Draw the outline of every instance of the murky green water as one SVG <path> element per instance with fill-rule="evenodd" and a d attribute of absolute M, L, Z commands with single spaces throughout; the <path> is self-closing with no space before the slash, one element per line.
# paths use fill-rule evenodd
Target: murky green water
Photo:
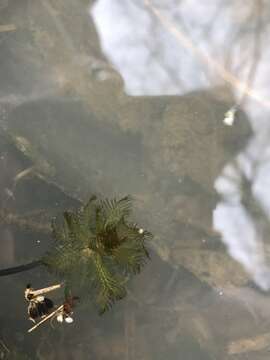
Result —
<path fill-rule="evenodd" d="M 0 246 L 0 269 L 30 262 L 45 253 L 52 243 L 48 228 L 49 219 L 65 210 L 73 208 L 93 194 L 99 194 L 109 197 L 131 194 L 134 200 L 134 217 L 139 224 L 154 234 L 151 250 L 151 260 L 139 276 L 135 277 L 130 284 L 128 297 L 116 304 L 111 311 L 100 317 L 90 308 L 83 304 L 76 309 L 73 324 L 46 323 L 29 335 L 26 330 L 32 325 L 27 318 L 26 304 L 23 294 L 26 283 L 31 282 L 35 288 L 44 287 L 57 281 L 44 270 L 37 269 L 6 277 L 0 277 L 0 359 L 56 359 L 145 360 L 268 359 L 270 342 L 269 303 L 270 274 L 269 259 L 269 150 L 268 49 L 267 45 L 269 12 L 267 1 L 214 1 L 202 3 L 197 0 L 172 1 L 124 0 L 120 1 L 24 0 L 15 1 L 1 0 L 0 5 Z M 57 292 L 53 299 L 60 303 L 61 295 Z"/>

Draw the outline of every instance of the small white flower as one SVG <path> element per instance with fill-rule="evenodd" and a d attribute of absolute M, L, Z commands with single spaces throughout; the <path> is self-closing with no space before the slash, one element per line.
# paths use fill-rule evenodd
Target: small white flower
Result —
<path fill-rule="evenodd" d="M 225 116 L 223 120 L 224 124 L 228 126 L 232 126 L 234 124 L 236 111 L 237 110 L 236 107 L 232 107 L 230 110 L 225 113 Z"/>
<path fill-rule="evenodd" d="M 144 230 L 145 229 L 140 228 L 139 230 L 139 234 L 143 234 Z"/>
<path fill-rule="evenodd" d="M 57 321 L 61 323 L 63 322 L 63 315 L 61 314 L 60 313 L 57 317 Z"/>
<path fill-rule="evenodd" d="M 72 323 L 74 321 L 72 317 L 69 316 L 65 318 L 65 322 L 68 323 Z"/>

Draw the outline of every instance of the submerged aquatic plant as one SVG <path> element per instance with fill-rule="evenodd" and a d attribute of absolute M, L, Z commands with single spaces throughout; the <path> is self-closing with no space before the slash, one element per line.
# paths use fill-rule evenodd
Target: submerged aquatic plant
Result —
<path fill-rule="evenodd" d="M 56 220 L 52 221 L 53 234 L 55 241 L 54 247 L 43 260 L 50 270 L 64 278 L 73 287 L 90 299 L 94 298 L 101 314 L 105 311 L 116 301 L 123 298 L 126 294 L 125 284 L 130 275 L 139 273 L 149 256 L 145 243 L 152 235 L 148 231 L 143 231 L 135 224 L 128 221 L 131 213 L 131 198 L 127 196 L 119 200 L 102 200 L 92 197 L 85 206 L 74 212 L 64 212 L 62 222 Z"/>
<path fill-rule="evenodd" d="M 95 197 L 90 198 L 87 204 L 77 210 L 64 212 L 62 217 L 52 221 L 52 234 L 55 241 L 50 251 L 41 259 L 26 265 L 0 271 L 0 276 L 26 270 L 44 264 L 49 271 L 61 277 L 75 292 L 96 304 L 101 314 L 110 308 L 115 301 L 123 298 L 126 294 L 126 283 L 131 276 L 140 272 L 149 257 L 146 241 L 153 237 L 151 233 L 140 228 L 129 219 L 132 211 L 131 197 L 127 196 L 118 200 L 99 199 Z"/>

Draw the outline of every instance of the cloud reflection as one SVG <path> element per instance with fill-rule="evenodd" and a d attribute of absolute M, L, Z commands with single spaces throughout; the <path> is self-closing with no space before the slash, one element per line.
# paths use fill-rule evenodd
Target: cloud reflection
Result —
<path fill-rule="evenodd" d="M 236 261 L 240 262 L 258 285 L 265 290 L 270 289 L 270 269 L 267 257 L 267 233 L 270 228 L 270 200 L 269 185 L 270 163 L 267 159 L 270 153 L 269 140 L 269 118 L 270 114 L 269 87 L 269 47 L 265 45 L 265 39 L 269 37 L 269 29 L 265 26 L 268 22 L 269 13 L 266 2 L 260 1 L 221 1 L 203 2 L 196 0 L 169 1 L 155 0 L 97 0 L 91 11 L 101 42 L 102 48 L 109 59 L 124 78 L 126 92 L 131 95 L 149 95 L 182 94 L 195 89 L 215 86 L 219 82 L 230 84 L 237 99 L 235 104 L 249 115 L 256 135 L 249 146 L 236 160 L 235 164 L 227 166 L 216 182 L 216 189 L 222 200 L 217 207 L 214 214 L 214 227 L 221 232 L 229 253 Z"/>
<path fill-rule="evenodd" d="M 242 264 L 245 269 L 251 276 L 254 281 L 261 289 L 266 291 L 270 289 L 270 267 L 267 258 L 267 240 L 266 235 L 268 231 L 269 223 L 269 214 L 266 210 L 266 207 L 261 198 L 268 199 L 263 201 L 269 204 L 270 198 L 265 191 L 264 182 L 261 182 L 262 178 L 258 175 L 265 167 L 264 163 L 258 165 L 258 169 L 252 168 L 251 162 L 248 162 L 247 158 L 242 155 L 234 165 L 230 164 L 224 170 L 222 175 L 216 180 L 215 187 L 223 200 L 218 205 L 213 215 L 214 226 L 222 235 L 222 239 L 228 250 L 228 253 L 237 261 Z M 264 196 L 258 197 L 258 193 Z M 245 166 L 246 172 L 242 171 Z"/>
<path fill-rule="evenodd" d="M 128 94 L 133 95 L 143 95 L 178 94 L 209 85 L 209 81 L 205 75 L 205 71 L 198 60 L 189 53 L 170 32 L 164 31 L 164 27 L 156 17 L 151 13 L 143 0 L 136 1 L 130 0 L 118 1 L 100 0 L 90 9 L 99 34 L 103 50 L 112 63 L 121 74 L 125 81 L 125 89 Z M 179 16 L 183 11 L 183 18 L 187 10 L 180 5 L 176 5 L 173 1 L 168 1 L 165 11 L 165 14 L 169 16 Z"/>
<path fill-rule="evenodd" d="M 226 2 L 226 6 L 218 0 L 205 3 L 197 0 L 177 2 L 173 0 L 164 1 L 160 0 L 116 0 L 112 2 L 108 0 L 98 0 L 90 11 L 98 32 L 103 50 L 109 59 L 124 78 L 126 92 L 131 95 L 152 95 L 181 94 L 199 88 L 216 85 L 225 82 L 234 88 L 239 96 L 249 96 L 269 107 L 270 102 L 249 85 L 253 85 L 261 54 L 264 23 L 263 16 L 265 8 L 262 2 L 256 1 L 248 4 L 240 2 Z M 237 15 L 240 11 L 242 16 Z M 243 6 L 245 10 L 243 15 Z"/>
<path fill-rule="evenodd" d="M 216 229 L 222 233 L 222 238 L 227 248 L 230 255 L 236 260 L 243 265 L 245 269 L 249 272 L 258 286 L 264 290 L 268 290 L 270 287 L 270 269 L 266 262 L 264 250 L 263 242 L 258 233 L 251 218 L 245 209 L 241 204 L 231 204 L 223 202 L 225 203 L 220 203 L 214 213 L 214 224 Z"/>

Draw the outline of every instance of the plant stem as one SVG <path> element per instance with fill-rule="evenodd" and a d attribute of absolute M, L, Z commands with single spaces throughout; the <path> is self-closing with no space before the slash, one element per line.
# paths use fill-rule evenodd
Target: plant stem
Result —
<path fill-rule="evenodd" d="M 14 267 L 12 267 L 0 270 L 0 277 L 2 276 L 6 276 L 22 272 L 38 267 L 44 264 L 43 263 L 41 260 L 36 260 L 26 264 Z"/>

